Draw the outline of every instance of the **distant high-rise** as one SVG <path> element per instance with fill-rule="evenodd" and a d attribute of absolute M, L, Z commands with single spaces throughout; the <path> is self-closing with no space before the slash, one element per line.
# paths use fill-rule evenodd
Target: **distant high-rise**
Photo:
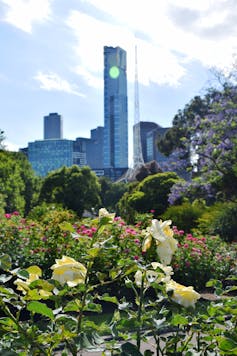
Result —
<path fill-rule="evenodd" d="M 104 48 L 104 165 L 105 171 L 107 170 L 112 179 L 116 179 L 124 173 L 128 167 L 128 121 L 127 98 L 127 85 L 126 62 L 126 51 L 118 47 L 105 47 Z"/>
<path fill-rule="evenodd" d="M 51 113 L 47 116 L 44 116 L 44 139 L 62 139 L 62 116 L 57 113 Z"/>

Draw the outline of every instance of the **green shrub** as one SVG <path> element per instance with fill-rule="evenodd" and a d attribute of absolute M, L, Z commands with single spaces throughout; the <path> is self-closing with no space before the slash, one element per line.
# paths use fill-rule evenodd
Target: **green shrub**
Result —
<path fill-rule="evenodd" d="M 187 286 L 190 285 L 194 286 L 198 290 L 203 290 L 207 282 L 211 279 L 215 279 L 224 280 L 229 275 L 235 259 L 236 258 L 236 254 L 227 243 L 223 241 L 217 236 L 209 236 L 205 237 L 198 235 L 195 236 L 189 233 L 189 234 L 184 235 L 182 231 L 177 230 L 175 233 L 179 243 L 177 251 L 173 257 L 172 264 L 176 281 Z"/>
<path fill-rule="evenodd" d="M 237 240 L 237 204 L 235 203 L 228 203 L 223 206 L 222 205 L 222 209 L 218 211 L 218 212 L 214 218 L 212 224 L 213 233 L 217 234 L 225 241 L 231 242 Z"/>
<path fill-rule="evenodd" d="M 227 202 L 225 203 L 218 203 L 208 208 L 204 214 L 199 218 L 198 223 L 198 229 L 204 233 L 213 234 L 217 234 L 225 241 L 231 242 L 237 240 L 237 203 L 231 203 Z"/>
<path fill-rule="evenodd" d="M 172 224 L 178 226 L 176 227 L 181 228 L 186 232 L 190 232 L 194 227 L 195 229 L 198 225 L 198 220 L 201 216 L 202 215 L 205 208 L 199 204 L 198 204 L 186 202 L 181 205 L 171 206 L 170 206 L 161 217 L 163 219 L 161 220 L 166 220 L 170 219 L 172 220 Z"/>

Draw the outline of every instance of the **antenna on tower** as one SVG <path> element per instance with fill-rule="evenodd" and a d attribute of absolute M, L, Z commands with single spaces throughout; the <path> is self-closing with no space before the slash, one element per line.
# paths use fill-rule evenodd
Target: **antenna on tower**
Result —
<path fill-rule="evenodd" d="M 144 161 L 142 151 L 141 139 L 140 126 L 140 117 L 139 96 L 138 74 L 137 51 L 137 46 L 135 46 L 135 72 L 134 93 L 134 116 L 133 137 L 133 168 L 135 168 L 139 167 L 144 164 Z"/>
<path fill-rule="evenodd" d="M 127 181 L 125 182 L 136 180 L 136 177 L 137 169 L 144 165 L 144 161 L 142 151 L 141 139 L 140 126 L 140 118 L 139 97 L 138 76 L 137 53 L 137 46 L 135 46 L 135 71 L 134 94 L 134 114 L 133 137 L 133 168 L 129 168 L 125 174 L 117 181 Z"/>

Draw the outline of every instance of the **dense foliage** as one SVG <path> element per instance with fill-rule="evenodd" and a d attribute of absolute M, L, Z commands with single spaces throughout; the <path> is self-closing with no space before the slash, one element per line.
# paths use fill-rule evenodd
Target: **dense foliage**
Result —
<path fill-rule="evenodd" d="M 5 212 L 11 212 L 15 210 L 19 211 L 23 214 L 27 214 L 32 207 L 33 207 L 37 200 L 39 188 L 39 179 L 35 175 L 32 169 L 30 164 L 27 159 L 23 153 L 17 152 L 0 151 L 0 209 L 5 209 Z"/>
<path fill-rule="evenodd" d="M 165 211 L 169 204 L 168 201 L 168 196 L 170 192 L 171 187 L 180 180 L 176 173 L 172 172 L 165 173 L 159 173 L 146 177 L 143 181 L 136 184 L 130 186 L 130 190 L 126 192 L 119 202 L 118 206 L 121 216 L 127 220 L 125 221 L 134 221 L 134 217 L 136 212 L 141 213 L 146 213 L 151 211 L 149 210 L 153 210 L 156 215 L 161 215 Z"/>
<path fill-rule="evenodd" d="M 223 292 L 221 281 L 211 280 L 208 285 L 216 289 L 219 299 L 213 302 L 197 303 L 202 296 L 191 286 L 187 286 L 188 278 L 195 277 L 195 284 L 199 275 L 202 282 L 208 266 L 200 255 L 200 250 L 208 259 L 209 265 L 218 257 L 219 264 L 215 270 L 209 269 L 207 277 L 226 277 L 234 263 L 235 256 L 230 256 L 227 264 L 228 247 L 218 240 L 189 235 L 182 237 L 183 232 L 179 230 L 172 231 L 170 221 L 163 222 L 153 219 L 144 231 L 138 226 L 129 226 L 120 218 L 101 208 L 97 218 L 80 220 L 70 211 L 57 210 L 52 206 L 47 210 L 44 206 L 34 209 L 31 216 L 39 217 L 38 221 L 24 219 L 16 212 L 0 217 L 0 226 L 3 252 L 8 252 L 0 256 L 0 301 L 1 309 L 0 332 L 0 352 L 4 355 L 54 355 L 59 354 L 76 356 L 84 350 L 99 349 L 103 354 L 108 351 L 115 355 L 134 355 L 141 356 L 141 345 L 145 340 L 148 344 L 144 355 L 181 355 L 202 354 L 203 349 L 213 355 L 235 355 L 236 298 L 230 297 L 221 298 Z M 177 283 L 179 270 L 176 264 L 180 257 L 180 250 L 187 251 L 187 240 L 190 245 L 190 256 L 185 257 L 190 266 L 181 266 L 184 284 Z M 93 321 L 89 315 L 98 315 L 110 304 L 112 312 L 110 323 L 100 324 L 97 317 Z M 194 258 L 198 275 L 191 264 Z M 228 313 L 228 328 L 224 322 Z M 190 267 L 190 274 L 186 274 L 185 268 Z M 179 238 L 179 247 L 177 250 L 177 241 L 174 237 Z M 174 257 L 174 272 L 171 266 Z M 150 344 L 150 336 L 154 347 Z M 24 258 L 20 255 L 25 252 Z"/>
<path fill-rule="evenodd" d="M 91 211 L 100 205 L 100 186 L 96 176 L 89 167 L 81 167 L 74 165 L 71 167 L 63 167 L 60 169 L 52 172 L 44 179 L 40 193 L 39 202 L 56 203 L 62 204 L 63 207 L 75 211 L 80 217 L 85 210 Z"/>
<path fill-rule="evenodd" d="M 183 161 L 192 173 L 192 180 L 183 184 L 180 184 L 173 188 L 170 200 L 172 203 L 178 198 L 187 194 L 193 200 L 197 198 L 196 194 L 199 186 L 205 199 L 211 203 L 215 200 L 231 200 L 237 196 L 237 169 L 236 165 L 237 157 L 237 109 L 236 105 L 237 93 L 237 86 L 225 85 L 222 90 L 209 90 L 203 98 L 196 97 L 181 111 L 176 116 L 173 122 L 173 126 L 162 141 L 159 143 L 159 147 L 168 154 L 177 152 L 177 163 Z"/>

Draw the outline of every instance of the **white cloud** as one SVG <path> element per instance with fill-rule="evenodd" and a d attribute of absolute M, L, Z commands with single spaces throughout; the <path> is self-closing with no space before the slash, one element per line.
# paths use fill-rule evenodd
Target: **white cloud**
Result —
<path fill-rule="evenodd" d="M 51 0 L 1 0 L 7 7 L 5 15 L 4 20 L 14 26 L 28 33 L 32 33 L 32 27 L 34 23 L 41 23 L 49 19 L 51 12 L 50 4 Z"/>
<path fill-rule="evenodd" d="M 149 85 L 150 82 L 158 82 L 159 84 L 178 85 L 180 78 L 184 75 L 185 71 L 173 53 L 167 50 L 166 47 L 160 48 L 144 39 L 140 39 L 135 36 L 135 31 L 133 31 L 127 26 L 120 24 L 111 23 L 96 19 L 79 11 L 72 11 L 66 22 L 68 26 L 72 29 L 77 41 L 74 49 L 80 63 L 78 67 L 75 68 L 75 72 L 87 79 L 87 83 L 92 86 L 101 85 L 103 69 L 103 46 L 119 46 L 127 51 L 128 80 L 132 82 L 134 79 L 135 45 L 138 45 L 139 59 L 139 81 L 145 85 Z"/>
<path fill-rule="evenodd" d="M 66 24 L 72 29 L 77 41 L 75 51 L 79 59 L 79 74 L 87 77 L 89 85 L 94 85 L 93 79 L 96 73 L 103 73 L 103 45 L 120 46 L 127 51 L 128 69 L 128 80 L 133 81 L 134 77 L 134 53 L 135 43 L 138 47 L 138 53 L 139 81 L 146 85 L 152 82 L 162 85 L 178 86 L 186 72 L 185 67 L 188 62 L 199 61 L 204 67 L 215 67 L 222 69 L 231 65 L 233 61 L 233 54 L 237 52 L 237 0 L 201 0 L 197 1 L 183 0 L 151 0 L 147 1 L 123 0 L 116 2 L 109 0 L 87 0 L 95 9 L 99 10 L 96 18 L 76 10 L 71 12 Z M 103 20 L 98 19 L 103 14 Z"/>
<path fill-rule="evenodd" d="M 4 145 L 6 150 L 8 151 L 12 151 L 16 152 L 19 151 L 20 147 L 20 146 L 15 144 L 11 142 L 6 140 L 6 141 L 3 142 Z"/>
<path fill-rule="evenodd" d="M 40 82 L 40 88 L 49 91 L 60 91 L 65 92 L 69 94 L 73 94 L 78 96 L 85 97 L 85 95 L 77 90 L 77 86 L 75 84 L 71 84 L 67 81 L 59 76 L 55 73 L 49 72 L 48 73 L 38 72 L 34 79 Z"/>

